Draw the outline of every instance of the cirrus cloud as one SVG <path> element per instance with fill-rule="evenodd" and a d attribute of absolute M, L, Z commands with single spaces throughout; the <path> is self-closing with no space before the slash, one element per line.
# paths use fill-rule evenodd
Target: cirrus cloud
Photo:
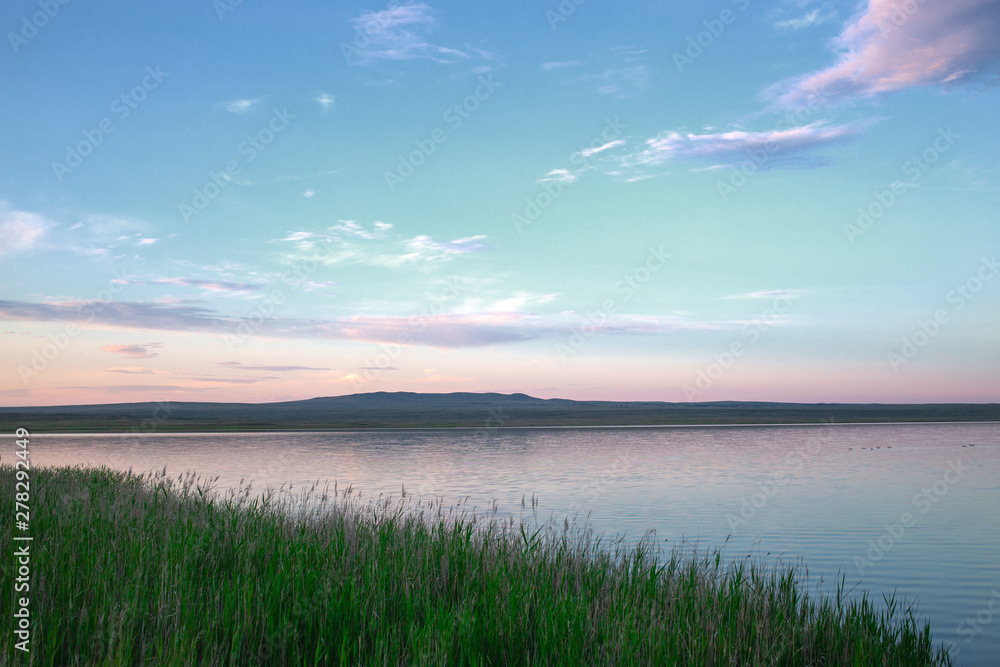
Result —
<path fill-rule="evenodd" d="M 491 247 L 484 234 L 444 241 L 438 241 L 428 235 L 419 235 L 409 238 L 391 235 L 393 228 L 391 224 L 378 221 L 369 229 L 352 220 L 342 220 L 322 232 L 302 231 L 291 232 L 279 241 L 294 243 L 297 250 L 310 253 L 312 258 L 327 265 L 342 264 L 366 264 L 374 266 L 395 267 L 417 264 L 433 264 L 449 261 L 463 255 L 483 251 Z M 315 253 L 320 246 L 324 252 Z"/>
<path fill-rule="evenodd" d="M 430 43 L 427 37 L 436 24 L 430 5 L 417 2 L 397 6 L 378 11 L 366 12 L 351 20 L 351 24 L 358 36 L 354 46 L 345 43 L 342 47 L 350 62 L 361 64 L 370 64 L 383 60 L 407 60 L 421 58 L 445 64 L 467 59 L 470 55 L 459 50 Z"/>
<path fill-rule="evenodd" d="M 708 162 L 715 166 L 727 166 L 744 161 L 755 152 L 764 151 L 769 157 L 767 167 L 773 168 L 811 164 L 802 160 L 802 154 L 814 149 L 857 138 L 880 119 L 867 119 L 838 125 L 832 125 L 822 121 L 798 127 L 761 131 L 736 130 L 723 132 L 708 132 L 701 134 L 670 131 L 646 141 L 646 148 L 623 159 L 622 163 L 628 165 L 654 165 L 669 162 L 684 162 L 697 161 Z"/>

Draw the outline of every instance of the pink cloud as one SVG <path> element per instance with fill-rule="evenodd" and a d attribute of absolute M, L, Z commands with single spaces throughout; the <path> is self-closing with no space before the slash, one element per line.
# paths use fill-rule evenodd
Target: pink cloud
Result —
<path fill-rule="evenodd" d="M 88 392 L 99 391 L 116 394 L 123 393 L 152 392 L 163 392 L 186 391 L 193 388 L 177 385 L 143 385 L 132 384 L 128 385 L 116 385 L 73 387 L 67 387 L 64 389 L 79 390 L 84 390 Z"/>
<path fill-rule="evenodd" d="M 240 362 L 231 361 L 229 362 L 217 362 L 217 365 L 240 370 L 275 372 L 285 372 L 306 370 L 321 371 L 331 370 L 327 368 L 322 368 L 292 365 L 262 365 L 244 364 Z"/>
<path fill-rule="evenodd" d="M 516 311 L 491 309 L 468 313 L 446 313 L 427 316 L 354 316 L 328 320 L 315 320 L 271 318 L 263 323 L 249 319 L 227 317 L 207 308 L 133 302 L 71 302 L 59 304 L 30 303 L 0 300 L 0 320 L 29 321 L 81 321 L 132 329 L 179 330 L 203 331 L 232 336 L 238 333 L 241 325 L 251 325 L 251 331 L 267 337 L 310 339 L 347 340 L 409 344 L 443 348 L 474 347 L 544 339 L 563 340 L 582 327 L 596 334 L 666 334 L 695 331 L 735 331 L 747 323 L 739 320 L 693 320 L 680 317 L 615 314 L 596 322 L 583 315 L 568 313 L 543 315 Z M 159 343 L 105 346 L 105 351 L 135 358 L 146 358 Z M 506 303 L 507 308 L 523 303 L 523 299 L 515 298 Z"/>
<path fill-rule="evenodd" d="M 787 106 L 803 103 L 818 90 L 827 98 L 867 97 L 927 85 L 946 85 L 996 74 L 1000 53 L 1000 4 L 995 0 L 950 0 L 938 2 L 923 0 L 869 0 L 867 9 L 846 25 L 834 44 L 844 53 L 838 63 L 826 69 L 812 73 L 792 83 L 779 97 L 779 105 Z"/>
<path fill-rule="evenodd" d="M 103 351 L 124 356 L 128 358 L 143 359 L 152 358 L 159 355 L 151 350 L 162 347 L 162 343 L 149 343 L 147 344 L 123 345 L 108 345 L 101 348 Z"/>

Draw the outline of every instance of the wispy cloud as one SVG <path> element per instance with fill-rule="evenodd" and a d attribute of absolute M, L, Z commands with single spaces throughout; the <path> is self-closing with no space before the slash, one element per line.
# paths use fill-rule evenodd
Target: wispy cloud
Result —
<path fill-rule="evenodd" d="M 154 350 L 164 347 L 161 343 L 155 342 L 153 343 L 108 345 L 101 348 L 103 351 L 123 356 L 128 358 L 141 359 L 146 359 L 160 356 Z"/>
<path fill-rule="evenodd" d="M 180 391 L 192 391 L 196 389 L 188 386 L 172 385 L 133 385 L 68 386 L 66 387 L 59 387 L 59 389 L 64 389 L 85 391 L 88 395 L 98 391 L 114 394 L 153 393 L 158 393 Z"/>
<path fill-rule="evenodd" d="M 590 323 L 582 316 L 571 313 L 545 315 L 507 310 L 486 311 L 414 316 L 354 316 L 325 321 L 272 318 L 258 328 L 258 335 L 275 338 L 347 340 L 369 342 L 398 342 L 404 334 L 410 344 L 444 348 L 476 347 L 536 340 L 561 340 L 573 334 L 583 323 L 597 335 L 666 335 L 697 331 L 735 331 L 749 323 L 741 320 L 698 320 L 677 316 L 615 315 L 600 324 Z M 80 302 L 53 304 L 0 301 L 0 319 L 24 321 L 78 321 L 83 313 L 90 312 L 92 324 L 148 330 L 193 330 L 232 336 L 244 319 L 224 316 L 206 308 L 130 302 Z M 111 346 L 111 352 L 143 359 L 152 344 Z M 509 308 L 525 302 L 515 296 Z M 781 317 L 775 324 L 788 324 L 787 318 Z"/>
<path fill-rule="evenodd" d="M 111 215 L 89 215 L 69 225 L 62 225 L 34 212 L 10 209 L 5 201 L 0 201 L 0 255 L 31 250 L 69 251 L 83 257 L 108 258 L 116 254 L 137 256 L 136 251 L 159 243 L 162 239 L 151 236 L 151 225 L 139 220 Z"/>
<path fill-rule="evenodd" d="M 833 126 L 824 121 L 782 130 L 752 131 L 738 130 L 723 132 L 708 132 L 701 134 L 670 131 L 647 140 L 645 148 L 622 159 L 622 163 L 628 166 L 683 162 L 708 162 L 715 166 L 733 165 L 748 160 L 756 151 L 768 156 L 767 168 L 782 168 L 795 167 L 811 164 L 802 160 L 802 154 L 815 149 L 854 139 L 862 135 L 877 119 L 867 119 Z"/>
<path fill-rule="evenodd" d="M 338 224 L 329 228 L 330 232 L 345 237 L 351 237 L 363 239 L 379 239 L 384 238 L 393 228 L 392 224 L 379 221 L 374 222 L 371 230 L 367 230 L 356 221 L 350 220 L 340 220 Z"/>
<path fill-rule="evenodd" d="M 393 228 L 392 224 L 379 221 L 374 222 L 371 229 L 367 229 L 356 221 L 350 220 L 340 220 L 337 225 L 332 226 L 323 232 L 299 231 L 290 233 L 280 241 L 295 243 L 302 250 L 312 250 L 318 243 L 329 242 L 338 242 L 353 239 L 364 239 L 369 240 L 386 238 Z"/>
<path fill-rule="evenodd" d="M 319 104 L 323 113 L 327 113 L 335 104 L 335 100 L 334 96 L 324 93 L 320 93 L 312 99 Z"/>
<path fill-rule="evenodd" d="M 200 265 L 201 270 L 223 273 L 229 273 L 235 271 L 244 271 L 248 270 L 247 265 L 233 262 L 223 261 L 217 264 L 209 265 Z M 178 260 L 177 263 L 181 265 L 190 265 L 183 260 Z"/>
<path fill-rule="evenodd" d="M 217 365 L 238 370 L 249 371 L 284 372 L 300 371 L 304 370 L 315 371 L 326 371 L 331 369 L 325 368 L 321 368 L 290 365 L 263 365 L 243 364 L 239 362 L 217 362 Z"/>
<path fill-rule="evenodd" d="M 571 169 L 563 168 L 552 169 L 536 182 L 541 183 L 552 183 L 571 184 L 577 181 L 583 173 L 596 168 L 598 162 L 591 159 L 626 145 L 626 141 L 622 139 L 614 139 L 600 145 L 581 149 L 570 156 L 570 163 L 577 166 Z"/>
<path fill-rule="evenodd" d="M 103 240 L 109 240 L 136 235 L 149 229 L 149 225 L 139 220 L 112 215 L 102 214 L 96 214 L 87 216 L 71 228 L 81 228 L 94 237 Z"/>
<path fill-rule="evenodd" d="M 625 144 L 625 140 L 621 139 L 616 139 L 596 147 L 583 149 L 578 154 L 584 158 L 588 158 L 613 148 L 621 146 Z"/>
<path fill-rule="evenodd" d="M 460 238 L 449 241 L 435 241 L 431 236 L 421 235 L 407 241 L 407 246 L 410 252 L 400 257 L 401 261 L 437 261 L 448 260 L 460 255 L 483 251 L 491 246 L 485 242 L 486 235 L 478 235 Z"/>
<path fill-rule="evenodd" d="M 340 284 L 334 281 L 323 281 L 301 280 L 295 282 L 295 286 L 306 292 L 311 292 L 322 291 L 327 294 L 334 294 L 329 290 L 334 287 Z"/>
<path fill-rule="evenodd" d="M 772 85 L 765 94 L 776 101 L 754 117 L 770 112 L 783 112 L 789 108 L 808 108 L 810 117 L 819 109 L 847 99 L 863 98 L 924 85 L 951 85 L 966 81 L 997 79 L 1000 56 L 1000 3 L 996 0 L 959 0 L 948 2 L 904 4 L 896 0 L 869 0 L 868 5 L 845 26 L 835 43 L 843 53 L 838 63 L 830 68 Z M 622 150 L 621 139 L 592 150 L 605 173 L 629 182 L 652 177 L 655 166 L 690 163 L 689 170 L 702 171 L 731 167 L 752 159 L 760 171 L 809 168 L 830 165 L 830 159 L 816 153 L 818 149 L 858 139 L 881 117 L 838 123 L 821 119 L 795 127 L 779 124 L 779 129 L 756 131 L 739 128 L 726 131 L 707 129 L 699 133 L 670 130 L 647 140 L 640 150 Z M 797 17 L 776 22 L 780 28 L 800 29 L 832 20 L 836 12 L 825 3 Z M 581 170 L 562 173 L 554 169 L 541 181 L 573 182 Z M 813 3 L 806 0 L 786 3 L 801 10 Z"/>
<path fill-rule="evenodd" d="M 232 281 L 199 279 L 195 278 L 176 277 L 170 278 L 146 279 L 142 280 L 134 279 L 114 279 L 113 283 L 132 285 L 163 285 L 193 287 L 216 293 L 234 293 L 243 294 L 261 291 L 262 286 L 258 284 Z"/>
<path fill-rule="evenodd" d="M 192 380 L 199 382 L 222 384 L 250 385 L 267 380 L 273 380 L 277 377 L 260 376 L 251 378 L 227 378 L 211 376 L 191 376 Z"/>
<path fill-rule="evenodd" d="M 19 301 L 0 301 L 0 319 L 14 321 L 64 321 L 73 322 L 86 321 L 126 328 L 169 330 L 195 330 L 216 328 L 230 320 L 220 317 L 216 312 L 202 306 L 116 301 L 70 301 L 54 303 L 34 303 Z"/>
<path fill-rule="evenodd" d="M 759 291 L 742 294 L 724 296 L 719 298 L 725 300 L 744 300 L 767 299 L 775 299 L 779 298 L 790 299 L 800 298 L 804 290 L 796 289 L 779 289 L 777 290 Z"/>
<path fill-rule="evenodd" d="M 583 60 L 571 60 L 567 61 L 551 61 L 543 63 L 539 68 L 543 71 L 549 71 L 563 69 L 578 66 L 582 64 Z"/>
<path fill-rule="evenodd" d="M 560 295 L 556 293 L 541 294 L 521 291 L 512 295 L 491 299 L 486 299 L 474 297 L 462 299 L 456 303 L 453 311 L 460 314 L 484 313 L 515 313 L 530 312 L 538 306 L 552 302 Z"/>
<path fill-rule="evenodd" d="M 546 62 L 539 66 L 541 70 L 558 77 L 564 85 L 583 85 L 590 88 L 595 92 L 620 98 L 629 97 L 648 86 L 650 79 L 648 68 L 644 61 L 646 50 L 632 47 L 613 47 L 604 52 L 596 54 L 586 61 L 579 60 Z"/>
<path fill-rule="evenodd" d="M 796 31 L 823 24 L 836 19 L 837 15 L 835 11 L 824 8 L 817 8 L 802 15 L 794 18 L 775 21 L 775 27 L 781 30 L 792 31 Z"/>
<path fill-rule="evenodd" d="M 629 97 L 635 93 L 648 87 L 650 76 L 647 66 L 641 61 L 645 50 L 624 50 L 619 52 L 621 62 L 605 69 L 605 70 L 591 77 L 597 84 L 597 92 L 622 99 Z"/>
<path fill-rule="evenodd" d="M 483 235 L 460 238 L 449 241 L 437 241 L 427 235 L 420 235 L 407 239 L 391 234 L 393 228 L 392 224 L 376 221 L 371 228 L 366 228 L 355 221 L 343 220 L 323 232 L 301 231 L 290 233 L 279 241 L 293 243 L 298 250 L 311 253 L 321 246 L 324 251 L 315 258 L 328 265 L 337 264 L 367 264 L 376 266 L 395 267 L 411 264 L 424 264 L 448 261 L 462 255 L 482 251 L 490 247 Z"/>
<path fill-rule="evenodd" d="M 217 104 L 230 113 L 244 114 L 248 113 L 256 104 L 260 102 L 263 98 L 250 99 L 246 98 L 241 98 L 223 102 Z"/>
<path fill-rule="evenodd" d="M 152 225 L 141 220 L 105 214 L 93 214 L 85 217 L 54 236 L 53 244 L 72 251 L 81 256 L 98 257 L 102 258 L 111 256 L 115 253 L 134 253 L 136 249 L 146 248 L 162 241 L 163 239 L 152 236 Z"/>
<path fill-rule="evenodd" d="M 835 43 L 842 54 L 835 65 L 776 87 L 779 105 L 790 106 L 802 103 L 812 91 L 821 90 L 831 101 L 875 96 L 920 86 L 936 85 L 942 86 L 997 77 L 1000 58 L 1000 3 L 995 0 L 950 0 L 946 2 L 906 3 L 896 0 L 869 0 L 867 8 L 845 26 Z"/>
<path fill-rule="evenodd" d="M 556 182 L 567 184 L 577 181 L 579 177 L 578 174 L 564 168 L 557 168 L 551 170 L 538 180 L 539 183 Z"/>
<path fill-rule="evenodd" d="M 4 202 L 0 202 L 0 255 L 16 252 L 26 251 L 39 245 L 53 224 L 40 215 L 26 211 L 10 210 Z"/>
<path fill-rule="evenodd" d="M 366 12 L 350 21 L 357 34 L 365 36 L 361 47 L 351 50 L 351 62 L 359 64 L 370 64 L 386 60 L 428 59 L 440 63 L 452 63 L 470 58 L 469 54 L 460 50 L 434 44 L 429 41 L 429 35 L 434 29 L 436 22 L 430 6 L 423 3 L 415 2 L 373 12 Z"/>

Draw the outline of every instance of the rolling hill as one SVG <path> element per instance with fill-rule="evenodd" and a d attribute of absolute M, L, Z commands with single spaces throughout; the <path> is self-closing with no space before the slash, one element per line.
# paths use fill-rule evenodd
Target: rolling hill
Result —
<path fill-rule="evenodd" d="M 120 432 L 138 429 L 149 431 L 355 429 L 364 428 L 671 425 L 774 424 L 960 421 L 1000 421 L 1000 404 L 815 404 L 724 401 L 697 403 L 585 401 L 534 398 L 525 394 L 376 392 L 273 403 L 152 402 L 90 405 L 0 408 L 0 428 L 10 432 L 21 426 L 33 433 L 56 432 Z"/>

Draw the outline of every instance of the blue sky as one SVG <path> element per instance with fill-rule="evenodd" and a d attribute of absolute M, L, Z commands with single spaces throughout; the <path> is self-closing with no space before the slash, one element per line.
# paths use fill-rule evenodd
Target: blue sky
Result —
<path fill-rule="evenodd" d="M 102 6 L 46 1 L 7 3 L 2 11 L 0 213 L 0 405 L 31 405 L 157 400 L 270 401 L 370 391 L 522 391 L 536 396 L 611 400 L 1000 401 L 998 209 L 1000 2 L 745 0 L 704 3 L 381 3 L 135 2 Z"/>

